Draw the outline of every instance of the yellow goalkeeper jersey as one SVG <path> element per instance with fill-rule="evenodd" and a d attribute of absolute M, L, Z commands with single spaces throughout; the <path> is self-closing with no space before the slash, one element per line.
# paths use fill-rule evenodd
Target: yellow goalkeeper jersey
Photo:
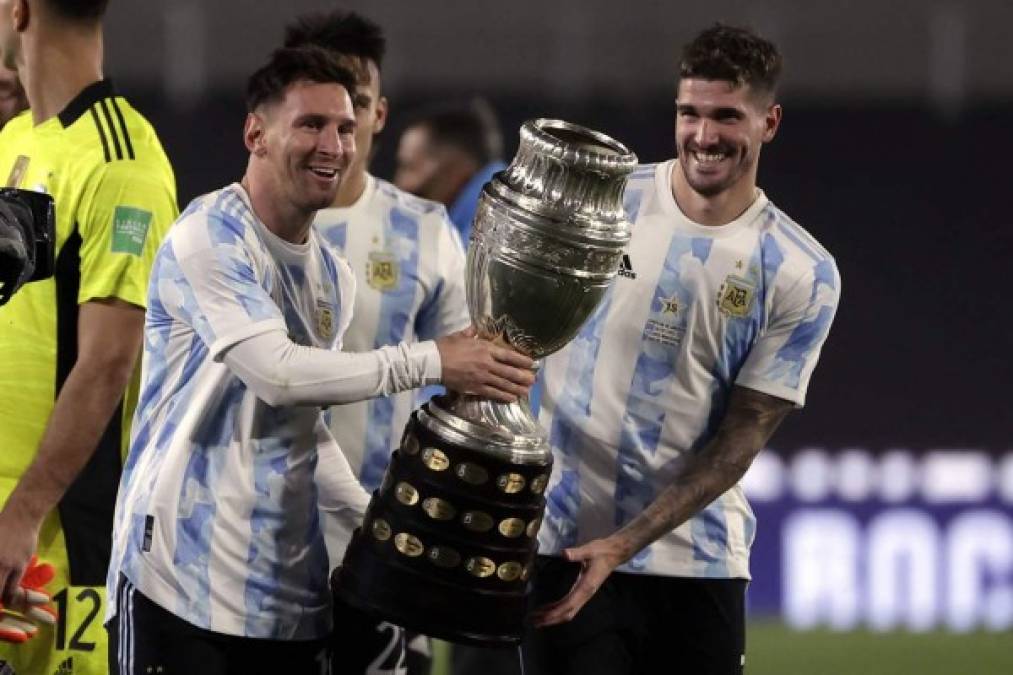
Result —
<path fill-rule="evenodd" d="M 150 123 L 114 90 L 110 81 L 104 79 L 83 89 L 60 114 L 34 126 L 30 110 L 10 121 L 0 132 L 0 183 L 47 193 L 54 197 L 56 222 L 56 264 L 54 277 L 24 285 L 0 312 L 0 499 L 3 504 L 34 457 L 61 386 L 76 361 L 78 305 L 94 299 L 117 298 L 143 308 L 146 301 L 148 277 L 157 248 L 178 213 L 174 174 L 163 149 Z M 39 545 L 39 557 L 55 564 L 60 572 L 51 587 L 66 615 L 57 631 L 47 631 L 13 652 L 0 645 L 0 662 L 7 660 L 17 672 L 47 673 L 76 661 L 74 673 L 92 672 L 86 662 L 104 660 L 104 633 L 100 623 L 103 611 L 89 603 L 102 604 L 112 521 L 121 463 L 136 395 L 128 392 L 105 432 L 95 454 L 44 526 Z M 83 603 L 76 614 L 71 605 L 75 599 Z M 55 653 L 45 656 L 46 645 Z"/>

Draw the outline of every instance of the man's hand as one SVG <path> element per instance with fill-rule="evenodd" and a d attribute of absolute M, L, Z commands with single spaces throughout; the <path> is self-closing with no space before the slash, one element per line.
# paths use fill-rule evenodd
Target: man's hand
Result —
<path fill-rule="evenodd" d="M 40 524 L 32 519 L 21 517 L 9 508 L 0 511 L 0 583 L 0 602 L 9 607 L 13 606 L 21 580 L 26 572 L 33 554 L 36 549 Z"/>
<path fill-rule="evenodd" d="M 37 625 L 42 623 L 52 625 L 56 623 L 58 616 L 56 611 L 50 603 L 52 597 L 42 589 L 55 577 L 55 570 L 47 563 L 39 563 L 36 557 L 32 556 L 7 608 L 18 613 L 21 616 L 14 616 L 5 612 L 4 605 L 0 604 L 0 640 L 16 643 L 24 642 L 34 636 L 38 630 Z"/>
<path fill-rule="evenodd" d="M 541 628 L 570 621 L 593 596 L 615 568 L 622 564 L 630 557 L 625 546 L 621 545 L 614 536 L 592 541 L 578 547 L 563 550 L 563 557 L 568 561 L 581 563 L 582 569 L 568 594 L 561 599 L 538 608 L 534 611 L 531 618 L 535 627 Z"/>
<path fill-rule="evenodd" d="M 450 390 L 462 393 L 474 394 L 509 403 L 527 394 L 534 381 L 533 360 L 511 349 L 476 337 L 477 333 L 474 328 L 470 328 L 435 340 L 442 361 L 442 383 Z"/>

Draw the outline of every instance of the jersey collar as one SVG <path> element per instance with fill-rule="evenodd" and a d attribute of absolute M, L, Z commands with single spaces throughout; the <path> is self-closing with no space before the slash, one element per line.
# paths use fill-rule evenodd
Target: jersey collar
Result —
<path fill-rule="evenodd" d="M 111 79 L 102 79 L 87 86 L 73 99 L 68 104 L 58 115 L 59 120 L 64 128 L 69 127 L 94 104 L 102 99 L 109 98 L 115 95 L 115 90 Z"/>

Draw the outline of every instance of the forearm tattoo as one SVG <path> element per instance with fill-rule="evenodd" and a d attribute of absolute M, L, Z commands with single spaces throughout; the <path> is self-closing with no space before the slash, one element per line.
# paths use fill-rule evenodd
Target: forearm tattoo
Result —
<path fill-rule="evenodd" d="M 793 404 L 786 400 L 743 387 L 734 387 L 730 397 L 728 409 L 713 439 L 697 453 L 687 456 L 686 462 L 674 480 L 644 511 L 615 534 L 621 541 L 623 550 L 631 557 L 644 547 L 685 522 L 738 482 L 789 411 L 793 408 Z"/>

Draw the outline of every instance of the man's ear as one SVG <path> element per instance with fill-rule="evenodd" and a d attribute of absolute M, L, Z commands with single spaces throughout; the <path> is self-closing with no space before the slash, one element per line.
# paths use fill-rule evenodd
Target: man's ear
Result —
<path fill-rule="evenodd" d="M 377 101 L 376 114 L 373 124 L 373 134 L 378 134 L 383 130 L 386 124 L 389 108 L 387 97 L 381 95 Z"/>
<path fill-rule="evenodd" d="M 244 126 L 244 144 L 252 156 L 263 157 L 267 151 L 265 135 L 266 135 L 266 129 L 263 117 L 258 112 L 250 112 L 247 116 Z"/>
<path fill-rule="evenodd" d="M 780 104 L 772 104 L 768 109 L 765 118 L 765 128 L 763 138 L 763 143 L 768 143 L 773 140 L 778 130 L 782 117 L 783 111 Z"/>
<path fill-rule="evenodd" d="M 11 6 L 11 24 L 16 32 L 21 33 L 25 32 L 28 27 L 31 15 L 30 7 L 27 0 L 15 0 Z"/>

